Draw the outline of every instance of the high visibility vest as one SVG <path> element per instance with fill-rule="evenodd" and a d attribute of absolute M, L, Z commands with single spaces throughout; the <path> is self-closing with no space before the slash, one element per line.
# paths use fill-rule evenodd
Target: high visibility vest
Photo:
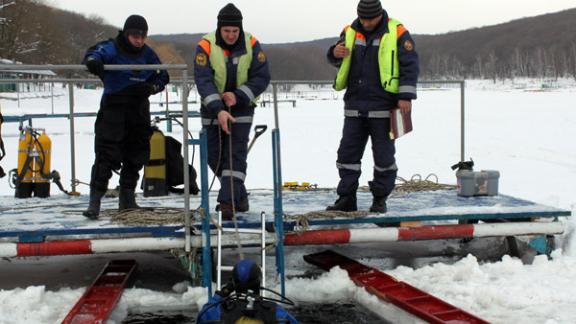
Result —
<path fill-rule="evenodd" d="M 217 88 L 220 93 L 223 93 L 225 89 L 227 77 L 227 71 L 226 66 L 227 58 L 222 48 L 216 44 L 216 36 L 215 31 L 206 35 L 203 38 L 209 41 L 211 45 L 209 56 L 210 63 L 214 71 L 214 81 Z M 248 81 L 248 73 L 252 60 L 253 52 L 251 44 L 251 34 L 244 32 L 245 38 L 246 53 L 239 57 L 237 68 L 236 86 L 238 88 Z"/>
<path fill-rule="evenodd" d="M 399 86 L 399 68 L 397 38 L 397 29 L 402 23 L 394 19 L 389 19 L 388 24 L 388 32 L 384 34 L 380 40 L 378 55 L 378 60 L 381 84 L 385 91 L 397 94 Z M 344 58 L 338 72 L 334 85 L 334 89 L 338 91 L 347 88 L 348 78 L 351 65 L 352 52 L 356 41 L 356 31 L 351 27 L 347 27 L 345 37 L 345 46 L 350 50 L 350 55 Z"/>

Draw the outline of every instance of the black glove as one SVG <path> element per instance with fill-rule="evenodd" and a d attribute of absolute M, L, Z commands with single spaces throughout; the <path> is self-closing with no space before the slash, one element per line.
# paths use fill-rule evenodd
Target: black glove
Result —
<path fill-rule="evenodd" d="M 146 83 L 148 89 L 148 93 L 149 95 L 153 95 L 161 91 L 161 89 L 159 85 L 150 83 Z"/>
<path fill-rule="evenodd" d="M 89 59 L 85 64 L 89 72 L 97 76 L 100 76 L 104 71 L 104 65 L 101 60 L 93 59 Z"/>
<path fill-rule="evenodd" d="M 224 298 L 227 298 L 230 294 L 234 292 L 235 288 L 233 282 L 230 282 L 225 285 L 219 290 L 214 293 L 217 294 Z"/>

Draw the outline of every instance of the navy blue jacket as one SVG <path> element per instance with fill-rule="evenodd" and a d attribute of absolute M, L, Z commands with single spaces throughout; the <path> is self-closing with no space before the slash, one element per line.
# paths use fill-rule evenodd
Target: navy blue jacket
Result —
<path fill-rule="evenodd" d="M 121 31 L 116 38 L 101 42 L 88 49 L 82 63 L 84 64 L 89 60 L 100 60 L 104 65 L 115 64 L 119 65 L 146 64 L 162 64 L 155 52 L 147 45 L 144 45 L 142 49 L 136 52 L 130 52 L 123 47 L 123 42 L 127 42 Z M 104 84 L 104 95 L 113 94 L 118 94 L 131 88 L 136 88 L 146 83 L 157 85 L 157 92 L 162 91 L 169 80 L 169 74 L 164 70 L 127 70 L 115 71 L 105 71 L 101 77 Z"/>
<path fill-rule="evenodd" d="M 227 72 L 227 79 L 225 91 L 229 91 L 235 94 L 237 101 L 236 106 L 232 107 L 233 116 L 242 116 L 253 115 L 253 109 L 250 103 L 250 98 L 242 91 L 236 88 L 237 65 L 234 59 L 246 53 L 246 46 L 252 46 L 253 55 L 250 67 L 248 73 L 248 80 L 244 85 L 250 89 L 254 97 L 258 97 L 261 93 L 265 91 L 271 79 L 269 70 L 268 61 L 258 41 L 252 36 L 251 44 L 245 44 L 245 37 L 243 32 L 241 32 L 237 43 L 228 51 L 224 51 L 228 56 L 228 61 L 226 62 Z M 214 82 L 214 71 L 210 63 L 209 56 L 211 47 L 215 45 L 210 43 L 204 39 L 199 42 L 196 51 L 196 56 L 194 68 L 194 72 L 196 85 L 201 98 L 205 98 L 211 95 L 219 94 L 218 90 Z M 226 109 L 224 102 L 221 100 L 211 101 L 206 107 L 203 103 L 201 110 L 203 117 L 210 118 L 215 118 L 220 111 Z"/>
<path fill-rule="evenodd" d="M 379 39 L 388 31 L 388 17 L 385 11 L 382 22 L 373 32 L 365 32 L 358 18 L 350 26 L 366 37 L 366 45 L 355 44 L 352 53 L 352 58 L 347 89 L 344 97 L 345 109 L 356 110 L 363 112 L 381 110 L 388 110 L 396 106 L 398 99 L 411 100 L 416 98 L 416 93 L 403 93 L 393 94 L 384 90 L 381 84 L 378 60 L 378 53 L 379 47 L 371 45 L 374 40 Z M 398 39 L 398 56 L 400 68 L 399 73 L 399 86 L 411 86 L 416 87 L 419 71 L 419 62 L 414 43 L 408 31 L 401 27 Z M 329 62 L 338 68 L 341 64 L 343 59 L 336 59 L 333 55 L 333 48 L 339 43 L 343 43 L 345 39 L 345 31 L 343 31 L 338 42 L 329 48 L 327 55 Z"/>
<path fill-rule="evenodd" d="M 201 315 L 197 320 L 197 324 L 219 322 L 222 318 L 222 305 L 215 305 L 223 301 L 223 297 L 215 293 L 206 304 L 202 308 L 199 314 Z M 299 323 L 293 316 L 280 306 L 276 304 L 275 314 L 276 312 L 276 320 L 280 323 L 298 324 Z"/>

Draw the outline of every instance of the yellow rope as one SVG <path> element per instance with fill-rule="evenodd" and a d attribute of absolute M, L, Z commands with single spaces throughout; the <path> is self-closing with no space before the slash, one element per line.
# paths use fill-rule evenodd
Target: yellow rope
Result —
<path fill-rule="evenodd" d="M 177 224 L 184 224 L 184 209 L 178 208 L 156 207 L 154 208 L 148 208 L 130 209 L 119 211 L 115 209 L 102 210 L 101 215 L 105 217 L 110 217 L 112 222 L 125 225 L 154 225 Z M 192 209 L 191 213 L 196 213 L 198 212 Z"/>
<path fill-rule="evenodd" d="M 414 174 L 409 181 L 401 177 L 397 177 L 397 183 L 395 187 L 395 192 L 404 193 L 410 192 L 431 191 L 453 189 L 457 187 L 454 185 L 442 184 L 438 182 L 438 178 L 436 174 L 431 173 L 423 180 L 421 174 Z"/>

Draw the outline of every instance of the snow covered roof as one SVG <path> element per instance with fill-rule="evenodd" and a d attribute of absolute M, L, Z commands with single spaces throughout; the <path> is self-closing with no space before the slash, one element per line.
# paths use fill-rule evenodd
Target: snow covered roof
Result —
<path fill-rule="evenodd" d="M 16 62 L 11 60 L 0 58 L 0 72 L 17 73 L 27 74 L 38 75 L 53 76 L 57 76 L 55 75 L 57 74 L 52 71 L 48 70 L 2 70 L 1 68 L 1 64 L 23 64 L 20 62 Z"/>

